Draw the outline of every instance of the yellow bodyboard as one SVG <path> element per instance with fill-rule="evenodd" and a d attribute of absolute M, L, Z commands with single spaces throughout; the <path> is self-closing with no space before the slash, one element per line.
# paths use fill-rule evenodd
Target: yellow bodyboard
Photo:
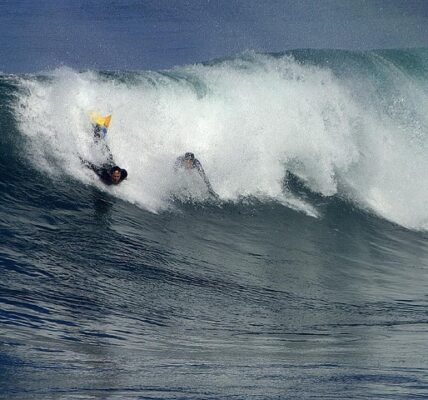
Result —
<path fill-rule="evenodd" d="M 103 116 L 94 112 L 92 112 L 91 115 L 91 119 L 93 123 L 104 127 L 108 128 L 111 121 L 112 115 Z"/>

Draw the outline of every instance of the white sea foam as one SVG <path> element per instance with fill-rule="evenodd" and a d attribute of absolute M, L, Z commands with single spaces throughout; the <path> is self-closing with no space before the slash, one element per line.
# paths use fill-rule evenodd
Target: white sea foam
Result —
<path fill-rule="evenodd" d="M 89 115 L 91 111 L 114 114 L 106 140 L 118 164 L 129 171 L 129 179 L 117 187 L 106 189 L 118 196 L 153 211 L 169 208 L 171 195 L 188 196 L 202 201 L 207 195 L 198 177 L 175 177 L 173 166 L 175 157 L 191 150 L 202 163 L 216 191 L 224 201 L 236 201 L 246 196 L 272 200 L 315 216 L 319 215 L 316 208 L 286 190 L 283 183 L 287 169 L 300 177 L 311 190 L 325 196 L 340 195 L 381 216 L 409 228 L 428 229 L 428 181 L 427 140 L 426 93 L 402 72 L 395 69 L 383 60 L 375 60 L 392 79 L 395 91 L 410 99 L 413 92 L 417 99 L 410 104 L 397 104 L 395 111 L 370 82 L 370 76 L 365 80 L 340 79 L 328 69 L 302 65 L 289 57 L 277 58 L 253 55 L 247 59 L 238 59 L 207 66 L 195 65 L 163 73 L 143 73 L 130 76 L 108 77 L 91 72 L 80 73 L 66 68 L 58 69 L 46 80 L 26 79 L 21 82 L 24 90 L 17 103 L 17 114 L 21 130 L 29 139 L 32 158 L 38 166 L 53 172 L 60 166 L 62 171 L 88 183 L 100 185 L 92 173 L 81 165 L 79 156 L 98 163 L 105 157 L 93 144 Z"/>

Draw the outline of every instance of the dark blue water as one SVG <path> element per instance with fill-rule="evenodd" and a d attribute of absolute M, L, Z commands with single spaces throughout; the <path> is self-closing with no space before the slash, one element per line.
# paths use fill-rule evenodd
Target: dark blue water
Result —
<path fill-rule="evenodd" d="M 316 220 L 274 205 L 232 206 L 219 209 L 184 207 L 183 214 L 154 215 L 87 187 L 48 181 L 42 187 L 22 181 L 20 188 L 2 179 L 3 198 L 1 214 L 2 234 L 1 326 L 2 330 L 1 385 L 3 398 L 416 398 L 427 394 L 426 354 L 427 302 L 426 287 L 427 237 L 357 212 L 342 204 L 327 205 L 324 219 Z"/>
<path fill-rule="evenodd" d="M 261 56 L 252 54 L 225 61 L 160 73 L 108 74 L 61 69 L 41 76 L 2 75 L 0 93 L 0 269 L 0 398 L 9 399 L 409 399 L 428 398 L 428 370 L 426 345 L 428 334 L 428 244 L 426 204 L 426 170 L 427 122 L 415 97 L 426 99 L 425 51 L 381 53 L 295 53 L 292 60 L 289 55 Z M 129 178 L 117 188 L 105 188 L 79 163 L 78 154 L 92 155 L 86 112 L 96 104 L 115 115 L 107 141 L 120 163 L 128 168 Z M 189 181 L 183 189 L 170 180 L 170 159 L 189 146 L 196 150 L 221 200 L 213 203 Z M 249 86 L 258 108 L 245 95 Z M 106 90 L 112 97 L 104 104 Z M 176 127 L 171 134 L 169 121 Z"/>

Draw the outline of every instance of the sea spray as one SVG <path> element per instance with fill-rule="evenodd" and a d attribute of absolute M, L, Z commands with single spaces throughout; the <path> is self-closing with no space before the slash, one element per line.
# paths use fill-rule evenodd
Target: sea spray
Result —
<path fill-rule="evenodd" d="M 105 157 L 94 148 L 89 117 L 91 111 L 114 114 L 106 140 L 117 163 L 129 170 L 129 179 L 119 187 L 108 189 L 118 196 L 152 211 L 158 211 L 170 207 L 172 197 L 183 192 L 173 168 L 175 158 L 186 151 L 192 151 L 201 162 L 222 201 L 238 202 L 245 198 L 274 201 L 316 216 L 316 206 L 290 192 L 284 181 L 288 171 L 298 177 L 309 190 L 325 197 L 338 196 L 398 224 L 415 229 L 428 229 L 428 224 L 427 137 L 428 120 L 424 111 L 427 103 L 426 77 L 420 59 L 415 71 L 415 63 L 403 63 L 402 58 L 378 53 L 331 52 L 330 63 L 328 51 L 308 54 L 264 55 L 249 53 L 232 59 L 177 68 L 171 71 L 123 73 L 76 72 L 68 68 L 57 69 L 43 77 L 27 76 L 20 79 L 20 93 L 14 106 L 21 133 L 27 137 L 32 161 L 41 169 L 60 172 L 101 187 L 93 175 L 80 163 L 80 157 L 99 163 Z M 206 199 L 196 187 L 194 199 Z"/>

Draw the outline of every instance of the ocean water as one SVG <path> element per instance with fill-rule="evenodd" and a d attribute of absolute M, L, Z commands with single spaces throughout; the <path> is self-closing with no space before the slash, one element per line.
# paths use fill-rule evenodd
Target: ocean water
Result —
<path fill-rule="evenodd" d="M 0 399 L 405 399 L 428 398 L 428 79 L 428 53 L 427 49 L 363 51 L 303 50 L 272 54 L 246 52 L 233 57 L 157 71 L 113 72 L 60 68 L 37 74 L 0 74 L 0 266 Z M 89 115 L 93 111 L 114 115 L 106 140 L 118 164 L 128 170 L 129 178 L 116 187 L 105 187 L 80 161 L 100 162 L 106 156 L 93 142 Z M 174 173 L 174 159 L 188 150 L 195 152 L 220 199 L 213 202 L 198 176 Z"/>

